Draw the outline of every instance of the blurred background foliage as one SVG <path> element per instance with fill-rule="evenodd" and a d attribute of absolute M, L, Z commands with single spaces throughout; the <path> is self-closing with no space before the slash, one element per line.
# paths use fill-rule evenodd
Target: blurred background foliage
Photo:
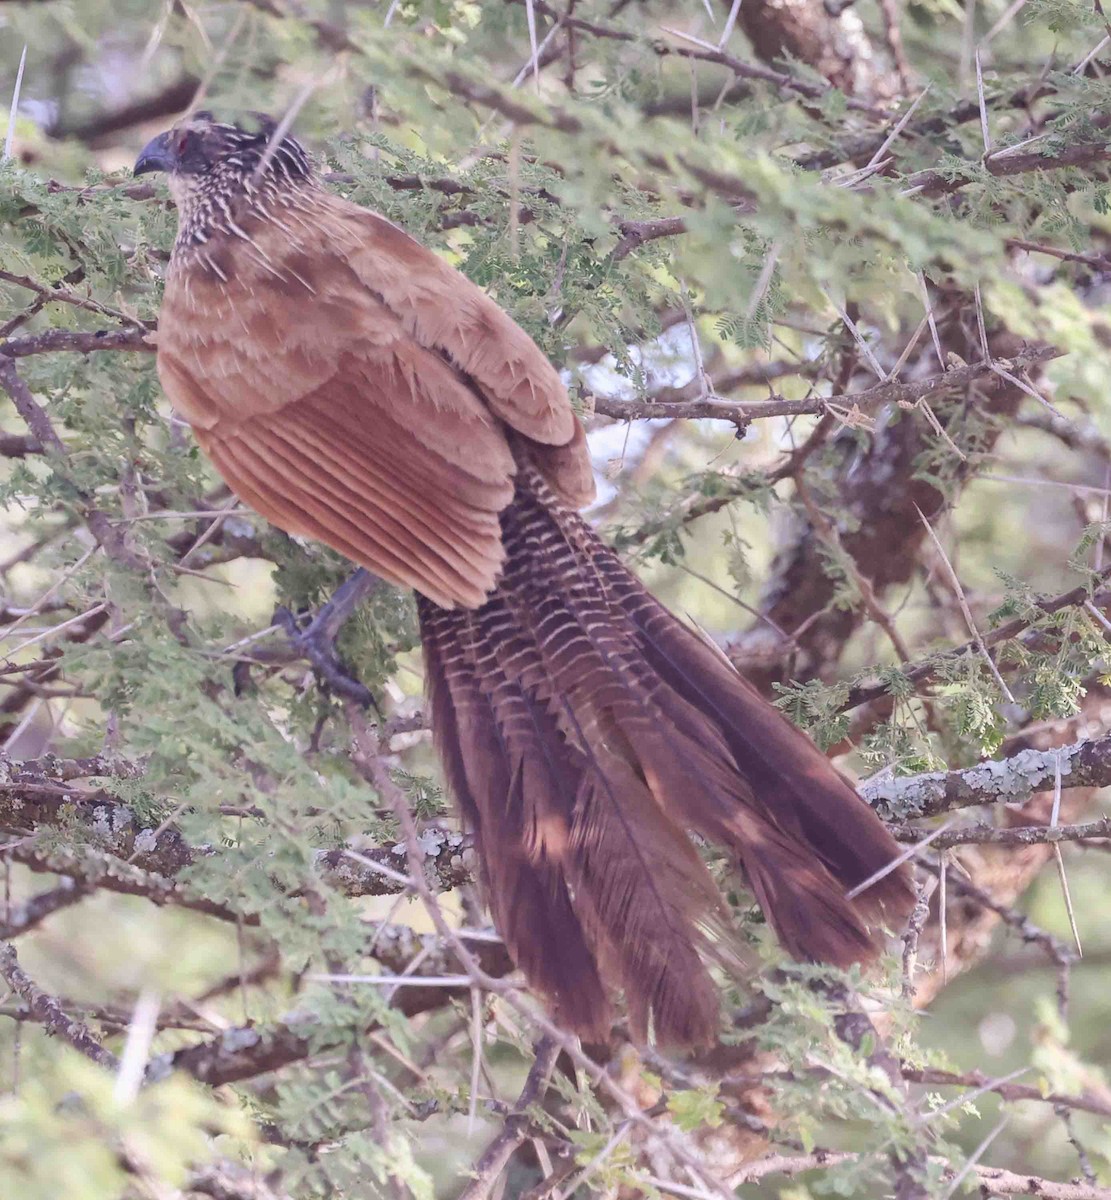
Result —
<path fill-rule="evenodd" d="M 149 341 L 176 222 L 163 183 L 129 178 L 138 149 L 188 108 L 288 113 L 328 185 L 389 216 L 488 288 L 560 366 L 589 430 L 601 487 L 592 517 L 664 601 L 693 620 L 855 774 L 895 778 L 1106 737 L 1111 380 L 1108 28 L 1099 5 L 1065 0 L 748 0 L 428 1 L 0 0 L 0 75 L 10 96 L 0 185 L 0 622 L 0 811 L 5 953 L 0 978 L 0 1194 L 17 1198 L 609 1195 L 948 1196 L 955 1186 L 1010 1195 L 971 1162 L 1033 1176 L 1027 1195 L 1111 1197 L 1111 940 L 1107 843 L 970 845 L 922 854 L 926 901 L 915 974 L 895 946 L 885 973 L 860 985 L 898 1062 L 886 1072 L 874 1040 L 845 1038 L 838 988 L 780 960 L 740 888 L 732 895 L 740 931 L 764 966 L 742 985 L 725 979 L 727 1046 L 685 1063 L 614 1041 L 590 1050 L 624 1100 L 563 1054 L 547 1089 L 527 1091 L 538 1028 L 521 1004 L 465 986 L 384 987 L 369 975 L 458 975 L 426 912 L 397 884 L 399 827 L 366 762 L 384 762 L 420 820 L 443 910 L 496 977 L 510 967 L 489 935 L 420 716 L 421 671 L 411 599 L 382 591 L 342 633 L 342 654 L 378 697 L 384 721 L 370 732 L 289 653 L 272 613 L 317 607 L 346 574 L 334 553 L 288 539 L 234 503 L 161 397 Z M 1098 818 L 1101 791 L 1019 794 L 976 815 L 1003 828 Z M 887 811 L 911 842 L 933 827 L 893 801 Z"/>

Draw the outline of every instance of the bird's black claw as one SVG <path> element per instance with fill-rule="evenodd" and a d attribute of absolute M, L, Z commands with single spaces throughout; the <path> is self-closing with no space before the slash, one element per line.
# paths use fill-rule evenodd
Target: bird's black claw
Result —
<path fill-rule="evenodd" d="M 372 708 L 381 716 L 377 701 L 372 692 L 356 678 L 342 662 L 335 650 L 334 637 L 327 628 L 332 613 L 323 611 L 303 630 L 293 614 L 283 606 L 275 611 L 274 622 L 282 627 L 295 650 L 310 663 L 318 677 L 334 695 L 353 700 L 365 709 Z"/>
<path fill-rule="evenodd" d="M 348 618 L 377 586 L 379 581 L 367 571 L 360 569 L 338 588 L 335 594 L 304 629 L 288 608 L 278 608 L 274 614 L 274 624 L 282 626 L 294 648 L 311 663 L 319 678 L 332 692 L 366 708 L 373 708 L 381 720 L 382 712 L 372 691 L 354 677 L 336 653 L 336 638 Z"/>
<path fill-rule="evenodd" d="M 335 641 L 343 626 L 360 604 L 382 585 L 380 580 L 363 568 L 359 568 L 342 584 L 306 627 L 302 628 L 300 620 L 284 607 L 276 610 L 273 623 L 280 625 L 285 631 L 293 649 L 311 663 L 319 679 L 336 695 L 353 700 L 365 709 L 373 708 L 381 720 L 381 711 L 373 694 L 345 666 L 335 651 Z"/>

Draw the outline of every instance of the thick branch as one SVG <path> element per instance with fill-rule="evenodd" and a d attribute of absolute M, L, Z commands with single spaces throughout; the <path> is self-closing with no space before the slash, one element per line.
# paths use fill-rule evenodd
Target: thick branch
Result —
<path fill-rule="evenodd" d="M 130 808 L 101 788 L 72 786 L 80 779 L 103 777 L 142 779 L 142 764 L 107 755 L 67 760 L 50 755 L 21 762 L 0 757 L 0 829 L 22 841 L 5 852 L 34 870 L 63 874 L 83 885 L 147 897 L 156 903 L 188 907 L 234 922 L 236 914 L 182 888 L 173 878 L 198 858 L 214 852 L 212 847 L 189 845 L 173 823 L 152 829 L 136 820 Z M 341 849 L 319 850 L 316 864 L 330 885 L 350 896 L 399 894 L 407 889 L 402 873 L 407 865 L 405 846 L 401 844 L 369 848 L 357 854 Z M 429 884 L 435 891 L 448 891 L 473 879 L 473 860 L 467 839 L 458 830 L 429 826 L 422 831 L 418 848 Z M 36 845 L 36 833 L 63 823 L 81 830 L 82 853 L 47 852 Z"/>
<path fill-rule="evenodd" d="M 0 433 L 0 456 L 11 458 L 21 458 L 31 455 L 42 453 L 42 447 L 35 438 L 23 435 Z"/>
<path fill-rule="evenodd" d="M 1024 749 L 1008 759 L 986 761 L 964 770 L 928 773 L 910 777 L 867 781 L 861 786 L 861 794 L 872 804 L 907 817 L 932 816 L 958 808 L 987 803 L 1011 803 L 1024 801 L 1036 792 L 1053 789 L 1058 777 L 1063 788 L 1100 787 L 1111 784 L 1111 735 L 1049 750 Z"/>
<path fill-rule="evenodd" d="M 53 329 L 19 338 L 12 338 L 0 343 L 0 358 L 14 359 L 42 353 L 61 351 L 83 353 L 102 351 L 135 350 L 152 353 L 156 351 L 156 346 L 151 339 L 151 331 L 143 326 L 125 330 L 98 330 L 94 331 Z"/>
<path fill-rule="evenodd" d="M 146 1076 L 148 1083 L 158 1082 L 174 1071 L 182 1071 L 212 1086 L 253 1078 L 302 1060 L 322 1049 L 310 1022 L 292 1013 L 285 1021 L 266 1026 L 245 1026 L 228 1029 L 213 1039 L 160 1055 L 149 1063 Z M 409 1017 L 441 1007 L 450 999 L 468 995 L 469 987 L 422 986 L 418 984 L 399 988 L 390 1007 Z M 514 969 L 501 942 L 464 935 L 459 938 L 489 976 L 500 979 Z M 417 981 L 423 975 L 436 975 L 442 971 L 442 959 L 433 952 L 410 972 Z"/>
<path fill-rule="evenodd" d="M 50 129 L 51 136 L 58 138 L 74 138 L 90 144 L 96 144 L 109 136 L 142 124 L 177 115 L 190 106 L 200 86 L 200 81 L 192 75 L 184 75 L 165 86 L 157 93 L 112 111 L 94 114 L 74 123 L 62 123 Z"/>
<path fill-rule="evenodd" d="M 227 920 L 235 915 L 189 893 L 173 882 L 173 876 L 210 848 L 189 846 L 172 825 L 152 832 L 137 825 L 126 806 L 101 793 L 70 792 L 63 783 L 83 775 L 140 773 L 137 765 L 101 758 L 70 760 L 48 758 L 32 764 L 7 764 L 5 780 L 0 780 L 0 827 L 22 834 L 57 822 L 64 802 L 67 821 L 81 820 L 98 849 L 81 855 L 42 854 L 29 842 L 8 851 L 31 868 L 65 874 L 85 886 L 148 896 L 154 903 L 187 906 Z M 864 782 L 860 790 L 869 802 L 907 817 L 925 817 L 976 804 L 1023 801 L 1035 792 L 1052 789 L 1059 769 L 1062 788 L 1111 786 L 1111 740 L 1111 736 L 1050 750 L 1025 749 L 1008 759 L 985 762 L 964 770 Z M 397 894 L 407 888 L 400 876 L 407 862 L 403 845 L 367 849 L 357 855 L 344 850 L 321 850 L 317 860 L 330 884 L 350 896 Z M 419 849 L 428 882 L 435 891 L 448 891 L 473 879 L 473 862 L 465 837 L 454 830 L 431 827 L 422 831 Z M 952 845 L 971 841 L 1028 843 L 1108 836 L 1108 821 L 1098 821 L 1053 831 L 1045 828 L 956 831 L 948 838 Z"/>
<path fill-rule="evenodd" d="M 9 907 L 4 920 L 0 924 L 0 939 L 10 940 L 36 927 L 54 913 L 80 902 L 93 889 L 66 876 L 56 887 L 37 893 L 26 901 Z"/>
<path fill-rule="evenodd" d="M 97 889 L 144 898 L 156 905 L 186 908 L 234 924 L 256 924 L 258 919 L 199 895 L 172 879 L 152 871 L 144 870 L 127 861 L 107 853 L 89 848 L 76 852 L 66 849 L 36 850 L 32 837 L 5 849 L 4 854 L 35 872 L 63 875 L 74 880 L 84 891 Z"/>
<path fill-rule="evenodd" d="M 208 1165 L 190 1175 L 186 1185 L 186 1194 L 207 1196 L 214 1200 L 292 1200 L 288 1192 L 275 1190 L 265 1178 L 260 1178 L 258 1170 L 245 1167 L 237 1163 L 222 1160 Z"/>

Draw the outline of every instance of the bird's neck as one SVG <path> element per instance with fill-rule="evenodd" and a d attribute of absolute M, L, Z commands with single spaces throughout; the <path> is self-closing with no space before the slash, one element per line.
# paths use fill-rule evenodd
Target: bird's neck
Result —
<path fill-rule="evenodd" d="M 178 232 L 173 251 L 173 261 L 187 264 L 213 242 L 225 239 L 252 241 L 260 222 L 283 224 L 297 211 L 306 208 L 317 189 L 311 178 L 297 180 L 277 179 L 270 171 L 259 180 L 237 176 L 233 181 L 215 173 L 197 178 L 171 177 L 170 187 L 178 212 Z"/>

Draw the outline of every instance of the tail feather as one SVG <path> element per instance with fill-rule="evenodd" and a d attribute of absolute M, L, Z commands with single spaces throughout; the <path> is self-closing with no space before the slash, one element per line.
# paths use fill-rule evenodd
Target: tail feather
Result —
<path fill-rule="evenodd" d="M 852 902 L 844 894 L 895 857 L 898 848 L 875 815 L 811 743 L 647 592 L 575 514 L 561 507 L 531 464 L 522 461 L 515 500 L 501 515 L 506 567 L 496 590 L 476 611 L 445 610 L 419 599 L 433 723 L 451 789 L 475 835 L 493 918 L 530 985 L 547 997 L 558 1020 L 586 1037 L 600 1037 L 610 1022 L 609 988 L 624 988 L 634 1035 L 682 1045 L 704 1042 L 716 1031 L 717 995 L 705 965 L 724 929 L 721 897 L 686 832 L 691 829 L 730 851 L 786 949 L 798 958 L 844 965 L 873 958 L 879 947 L 870 925 L 904 920 L 913 899 L 905 866 Z"/>
<path fill-rule="evenodd" d="M 519 745 L 531 719 L 527 697 L 501 696 L 502 713 L 496 713 L 476 674 L 474 657 L 458 632 L 460 614 L 441 609 L 420 598 L 420 614 L 432 721 L 447 781 L 475 838 L 492 914 L 512 956 L 533 986 L 549 999 L 557 1019 L 589 1039 L 603 1039 L 609 1024 L 609 1003 L 594 953 L 571 905 L 566 879 L 539 848 L 559 834 L 559 812 L 545 813 L 545 805 L 562 803 L 566 811 L 562 823 L 568 835 L 573 781 L 561 777 L 558 754 L 545 745 L 543 718 L 538 714 L 534 745 L 525 745 L 514 763 L 504 730 L 515 725 L 519 733 L 511 739 Z"/>
<path fill-rule="evenodd" d="M 603 775 L 596 769 L 584 771 L 576 797 L 575 853 L 571 869 L 577 908 L 606 975 L 626 993 L 633 1036 L 644 1042 L 651 1027 L 658 1041 L 667 1044 L 698 1044 L 714 1036 L 719 1001 L 699 951 L 711 951 L 697 923 L 699 915 L 721 904 L 708 873 L 690 843 L 659 808 L 654 798 L 626 764 L 613 760 Z"/>
<path fill-rule="evenodd" d="M 623 611 L 640 632 L 646 659 L 670 689 L 710 716 L 724 732 L 732 759 L 742 769 L 752 795 L 751 806 L 767 815 L 773 824 L 802 840 L 844 890 L 852 890 L 897 854 L 897 846 L 856 791 L 807 738 L 761 697 L 748 681 L 725 665 L 717 655 L 652 597 L 608 548 L 598 542 L 597 551 Z M 888 919 L 895 925 L 904 917 L 913 898 L 907 871 L 895 871 L 859 897 L 854 904 L 870 920 Z M 696 822 L 699 831 L 717 841 L 714 830 Z"/>

